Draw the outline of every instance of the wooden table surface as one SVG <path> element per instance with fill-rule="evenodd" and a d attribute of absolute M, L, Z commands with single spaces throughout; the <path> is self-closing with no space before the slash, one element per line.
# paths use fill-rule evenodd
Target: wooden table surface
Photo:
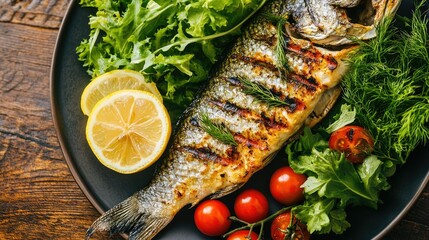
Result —
<path fill-rule="evenodd" d="M 83 239 L 87 228 L 99 214 L 86 198 L 71 175 L 59 145 L 51 115 L 49 78 L 53 51 L 60 24 L 70 2 L 65 0 L 52 0 L 48 1 L 34 0 L 13 1 L 9 0 L 0 0 L 0 164 L 0 239 Z M 388 235 L 385 239 L 429 239 L 429 185 L 424 191 L 410 211 Z M 108 239 L 108 234 L 98 234 L 94 239 Z"/>

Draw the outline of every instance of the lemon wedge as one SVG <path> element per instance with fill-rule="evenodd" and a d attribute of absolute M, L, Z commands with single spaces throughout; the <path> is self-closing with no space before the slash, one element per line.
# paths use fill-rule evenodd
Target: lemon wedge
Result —
<path fill-rule="evenodd" d="M 86 137 L 90 147 L 100 162 L 107 167 L 120 173 L 129 174 L 143 170 L 153 164 L 162 154 L 167 146 L 171 131 L 171 124 L 168 112 L 158 97 L 146 91 L 134 90 L 120 90 L 109 95 L 100 100 L 93 108 L 88 118 L 86 129 Z"/>
<path fill-rule="evenodd" d="M 153 94 L 162 102 L 162 97 L 156 86 L 156 84 L 152 82 L 147 82 L 142 74 L 138 72 L 131 70 L 114 70 L 109 72 L 108 72 L 101 75 L 92 80 L 86 87 L 83 92 L 81 96 L 81 108 L 83 113 L 88 116 L 95 104 L 104 97 L 116 91 L 128 89 L 141 90 L 147 91 Z"/>

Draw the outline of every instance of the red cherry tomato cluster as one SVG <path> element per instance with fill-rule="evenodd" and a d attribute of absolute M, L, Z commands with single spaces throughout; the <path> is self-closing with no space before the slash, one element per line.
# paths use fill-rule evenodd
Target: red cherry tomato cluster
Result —
<path fill-rule="evenodd" d="M 231 214 L 227 206 L 219 200 L 206 200 L 199 204 L 194 213 L 194 220 L 197 227 L 202 233 L 208 236 L 220 236 L 226 233 L 232 224 L 230 219 Z M 296 204 L 303 200 L 304 196 L 301 186 L 307 179 L 304 175 L 295 173 L 291 167 L 283 167 L 275 171 L 271 177 L 270 184 L 270 191 L 273 198 L 284 205 L 289 205 Z M 235 198 L 234 205 L 234 212 L 236 217 L 241 220 L 250 224 L 260 221 L 264 221 L 267 217 L 269 213 L 269 204 L 266 196 L 260 191 L 253 189 L 248 189 L 243 191 Z M 290 213 L 286 212 L 278 216 L 272 221 L 271 228 L 271 234 L 274 240 L 279 239 L 283 239 L 286 233 L 294 237 L 293 239 L 308 239 L 309 233 L 301 223 L 298 224 L 296 220 L 292 222 L 290 217 Z M 226 240 L 257 240 L 259 235 L 252 231 L 246 230 L 242 230 L 231 233 Z M 292 223 L 291 227 L 288 226 Z"/>
<path fill-rule="evenodd" d="M 347 159 L 354 163 L 360 163 L 370 154 L 374 147 L 374 140 L 364 128 L 357 126 L 346 126 L 332 133 L 329 140 L 329 147 L 334 150 L 344 153 Z M 286 206 L 298 204 L 304 200 L 304 192 L 302 186 L 307 179 L 305 175 L 296 173 L 291 167 L 286 166 L 278 169 L 272 174 L 269 185 L 271 196 L 278 202 Z M 225 234 L 229 229 L 231 225 L 231 214 L 227 206 L 219 200 L 206 200 L 199 205 L 195 210 L 194 219 L 197 228 L 204 234 L 208 236 L 219 236 Z M 247 189 L 240 193 L 236 198 L 234 204 L 234 212 L 237 218 L 246 223 L 251 224 L 261 221 L 266 221 L 269 211 L 269 204 L 265 195 L 259 191 L 254 189 Z M 300 222 L 292 216 L 291 212 L 289 211 L 277 215 L 271 223 L 271 238 L 274 240 L 290 239 L 295 240 L 306 240 L 310 239 L 310 235 L 305 225 Z M 254 240 L 258 239 L 258 234 L 247 229 L 233 232 L 228 236 L 227 240 Z"/>
<path fill-rule="evenodd" d="M 329 141 L 329 147 L 334 150 L 336 150 L 345 154 L 346 159 L 353 163 L 362 163 L 365 158 L 373 151 L 374 145 L 374 141 L 368 131 L 363 128 L 359 126 L 345 126 L 331 134 Z"/>
<path fill-rule="evenodd" d="M 229 218 L 231 215 L 227 206 L 219 200 L 206 200 L 199 204 L 196 209 L 194 215 L 194 220 L 195 224 L 200 231 L 202 233 L 208 236 L 219 236 L 225 234 L 228 230 L 231 224 L 231 220 Z M 236 199 L 234 205 L 234 210 L 237 217 L 246 222 L 251 223 L 259 221 L 267 217 L 269 210 L 268 200 L 261 192 L 254 189 L 248 189 L 239 194 Z M 251 237 L 251 239 L 258 239 L 258 235 L 256 233 L 247 231 L 237 231 L 230 235 L 228 239 L 231 240 L 237 240 L 239 239 L 247 240 L 249 239 L 244 237 Z"/>
<path fill-rule="evenodd" d="M 270 182 L 270 191 L 273 198 L 280 203 L 288 206 L 291 205 L 297 204 L 304 200 L 304 192 L 302 186 L 307 179 L 305 175 L 296 173 L 291 167 L 286 166 L 276 170 L 271 177 Z M 295 240 L 309 240 L 310 235 L 305 226 L 301 223 L 297 222 L 295 218 L 291 221 L 291 213 L 288 211 L 275 217 L 271 225 L 271 238 L 274 240 L 290 239 Z"/>

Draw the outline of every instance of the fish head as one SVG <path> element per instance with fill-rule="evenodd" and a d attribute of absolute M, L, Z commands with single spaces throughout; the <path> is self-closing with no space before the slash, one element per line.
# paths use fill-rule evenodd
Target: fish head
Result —
<path fill-rule="evenodd" d="M 400 4 L 401 0 L 289 0 L 286 10 L 291 18 L 290 31 L 317 44 L 331 46 L 338 46 L 352 43 L 353 39 L 367 40 L 375 37 L 376 31 L 376 27 L 382 19 L 395 13 Z"/>

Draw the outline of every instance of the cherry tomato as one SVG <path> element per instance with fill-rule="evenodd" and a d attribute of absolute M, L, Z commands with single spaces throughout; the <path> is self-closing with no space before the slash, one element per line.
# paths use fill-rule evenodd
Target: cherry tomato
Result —
<path fill-rule="evenodd" d="M 263 219 L 268 215 L 269 210 L 269 206 L 267 198 L 259 191 L 254 189 L 248 189 L 239 194 L 235 200 L 234 205 L 234 210 L 237 217 L 242 220 L 251 223 L 253 223 Z"/>
<path fill-rule="evenodd" d="M 363 128 L 359 126 L 345 126 L 331 134 L 329 141 L 329 147 L 334 150 L 345 153 L 346 158 L 353 163 L 362 163 L 365 157 L 369 155 L 373 151 L 374 145 L 374 141 L 370 134 Z"/>
<path fill-rule="evenodd" d="M 273 221 L 271 225 L 271 238 L 274 240 L 282 240 L 286 239 L 299 240 L 310 240 L 310 234 L 307 229 L 305 225 L 298 221 L 294 217 L 291 228 L 290 226 L 291 222 L 291 215 L 290 210 L 277 216 Z M 286 238 L 287 235 L 290 238 Z"/>
<path fill-rule="evenodd" d="M 230 212 L 228 208 L 225 204 L 218 200 L 206 200 L 198 205 L 195 211 L 194 216 L 194 221 L 198 229 L 204 234 L 208 236 L 219 236 L 225 233 L 229 228 L 231 224 L 231 220 L 229 220 Z"/>
<path fill-rule="evenodd" d="M 249 236 L 249 230 L 240 230 L 238 231 L 237 231 L 228 236 L 227 240 L 257 240 L 259 235 L 252 231 Z"/>
<path fill-rule="evenodd" d="M 271 177 L 270 182 L 270 191 L 274 199 L 281 203 L 286 205 L 290 205 L 298 203 L 304 199 L 304 194 L 301 185 L 306 181 L 307 177 L 302 174 L 295 173 L 292 168 L 287 166 L 288 167 L 282 167 L 275 171 Z"/>

